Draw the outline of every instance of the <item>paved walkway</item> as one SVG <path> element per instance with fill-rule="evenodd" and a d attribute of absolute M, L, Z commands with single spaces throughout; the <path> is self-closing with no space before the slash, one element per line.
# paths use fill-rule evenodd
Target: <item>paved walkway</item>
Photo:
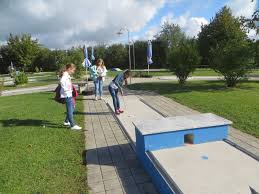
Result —
<path fill-rule="evenodd" d="M 85 132 L 86 140 L 86 151 L 87 173 L 87 177 L 90 193 L 99 194 L 120 194 L 124 193 L 129 194 L 157 194 L 150 178 L 143 169 L 136 157 L 136 155 L 130 142 L 124 133 L 104 101 L 92 101 L 93 97 L 84 97 L 85 122 L 86 130 Z"/>
<path fill-rule="evenodd" d="M 23 94 L 33 93 L 49 91 L 53 91 L 57 86 L 57 84 L 49 84 L 51 85 L 39 86 L 35 87 L 21 88 L 9 90 L 5 90 L 2 92 L 2 96 L 7 96 Z"/>
<path fill-rule="evenodd" d="M 199 113 L 199 112 L 187 107 L 180 104 L 176 102 L 171 99 L 164 97 L 160 95 L 148 92 L 139 91 L 137 92 L 133 92 L 134 94 L 138 94 L 139 97 L 144 100 L 144 102 L 150 106 L 151 107 L 158 111 L 164 116 L 176 116 L 192 114 Z M 232 127 L 231 127 L 229 131 L 229 137 L 228 139 L 259 157 L 259 139 L 256 138 L 252 136 L 242 132 Z"/>

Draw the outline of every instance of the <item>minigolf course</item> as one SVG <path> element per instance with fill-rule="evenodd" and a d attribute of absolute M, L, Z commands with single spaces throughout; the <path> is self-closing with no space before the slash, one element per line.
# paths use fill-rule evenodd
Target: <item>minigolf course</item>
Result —
<path fill-rule="evenodd" d="M 189 194 L 255 194 L 259 192 L 259 163 L 257 158 L 250 155 L 244 149 L 240 149 L 227 139 L 228 135 L 228 129 L 232 122 L 228 120 L 211 113 L 198 114 L 172 117 L 164 117 L 158 112 L 147 105 L 138 97 L 133 94 L 128 96 L 124 96 L 125 110 L 123 114 L 116 116 L 126 133 L 134 144 L 137 155 L 143 166 L 151 177 L 159 193 L 166 194 L 176 194 L 180 193 Z M 111 98 L 107 96 L 105 100 L 110 107 L 113 107 Z"/>

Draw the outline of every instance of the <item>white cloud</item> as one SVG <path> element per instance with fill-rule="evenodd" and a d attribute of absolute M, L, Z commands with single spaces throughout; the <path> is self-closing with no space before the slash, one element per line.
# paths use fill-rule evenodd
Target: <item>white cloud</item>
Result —
<path fill-rule="evenodd" d="M 248 37 L 252 40 L 259 40 L 259 36 L 256 34 L 256 30 L 254 29 L 250 29 L 248 33 L 247 32 Z"/>
<path fill-rule="evenodd" d="M 168 15 L 161 18 L 161 25 L 165 22 L 167 21 L 176 24 L 178 24 L 181 28 L 186 34 L 187 36 L 192 37 L 196 37 L 199 32 L 200 32 L 202 24 L 203 25 L 205 25 L 209 23 L 208 20 L 203 17 L 191 17 L 189 13 L 187 11 L 185 14 L 181 15 L 178 17 L 174 17 L 172 13 L 169 13 Z"/>
<path fill-rule="evenodd" d="M 154 36 L 159 32 L 160 28 L 159 26 L 153 26 L 151 27 L 147 30 L 145 34 L 145 38 L 143 39 L 150 40 L 154 39 Z"/>
<path fill-rule="evenodd" d="M 244 16 L 248 18 L 250 18 L 256 9 L 256 1 L 258 0 L 254 0 L 253 2 L 250 0 L 229 0 L 226 5 L 230 7 L 232 11 L 235 16 Z"/>
<path fill-rule="evenodd" d="M 108 43 L 117 39 L 116 33 L 121 27 L 126 26 L 133 32 L 137 32 L 138 31 L 147 24 L 164 4 L 166 0 L 97 0 L 76 0 L 72 1 L 68 0 L 28 0 L 24 1 L 16 0 L 0 0 L 0 41 L 4 41 L 10 32 L 15 34 L 26 33 L 31 33 L 33 37 L 37 37 L 40 41 L 42 43 L 51 48 L 63 48 L 77 44 L 88 43 Z"/>

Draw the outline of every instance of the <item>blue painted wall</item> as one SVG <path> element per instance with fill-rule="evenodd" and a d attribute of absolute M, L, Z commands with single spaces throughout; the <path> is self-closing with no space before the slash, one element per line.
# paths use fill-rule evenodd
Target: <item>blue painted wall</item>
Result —
<path fill-rule="evenodd" d="M 144 151 L 150 151 L 168 148 L 178 147 L 180 146 L 184 146 L 184 135 L 189 134 L 193 134 L 194 136 L 194 142 L 192 143 L 196 144 L 208 142 L 219 141 L 224 139 L 227 138 L 228 132 L 228 127 L 229 126 L 225 125 L 223 126 L 219 126 L 206 128 L 198 129 L 193 129 L 177 131 L 147 135 L 142 135 L 137 128 L 135 131 L 136 131 L 136 143 L 137 149 L 141 149 L 142 153 Z"/>
<path fill-rule="evenodd" d="M 157 190 L 160 194 L 175 194 L 171 189 L 167 182 L 166 181 L 155 166 L 153 164 L 149 157 L 148 158 L 147 153 L 145 153 L 140 156 L 139 157 L 143 166 L 150 176 Z"/>

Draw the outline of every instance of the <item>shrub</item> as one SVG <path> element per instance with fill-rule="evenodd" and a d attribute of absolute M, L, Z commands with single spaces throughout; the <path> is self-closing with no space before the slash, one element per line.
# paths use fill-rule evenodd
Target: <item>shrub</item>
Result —
<path fill-rule="evenodd" d="M 234 40 L 225 45 L 220 45 L 215 48 L 210 50 L 210 58 L 211 58 L 210 62 L 215 71 L 221 73 L 224 77 L 226 84 L 228 87 L 232 87 L 236 86 L 237 82 L 242 79 L 246 78 L 248 71 L 252 68 L 251 51 L 250 47 L 248 42 L 244 41 L 240 41 Z"/>
<path fill-rule="evenodd" d="M 245 78 L 253 62 L 254 51 L 255 50 L 251 48 L 250 41 L 248 41 L 246 32 L 238 18 L 234 17 L 231 11 L 228 7 L 223 7 L 216 15 L 210 23 L 210 24 L 203 26 L 201 31 L 199 35 L 199 39 L 200 52 L 204 60 L 217 72 L 221 73 L 224 77 L 227 86 L 232 87 L 236 86 L 237 82 L 241 79 Z"/>
<path fill-rule="evenodd" d="M 185 84 L 186 80 L 199 64 L 200 62 L 200 58 L 195 40 L 193 39 L 182 39 L 177 47 L 173 47 L 170 53 L 169 57 L 170 61 L 172 64 L 171 68 L 175 73 L 178 78 L 181 85 Z"/>
<path fill-rule="evenodd" d="M 28 83 L 28 78 L 26 74 L 24 73 L 26 72 L 19 72 L 19 74 L 15 76 L 15 83 L 16 85 Z"/>

